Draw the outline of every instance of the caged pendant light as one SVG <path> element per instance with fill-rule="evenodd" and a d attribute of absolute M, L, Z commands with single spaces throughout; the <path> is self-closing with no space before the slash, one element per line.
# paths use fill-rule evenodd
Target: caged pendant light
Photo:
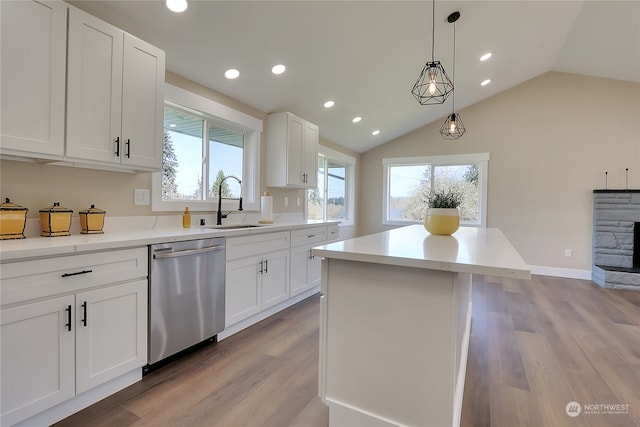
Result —
<path fill-rule="evenodd" d="M 452 113 L 447 118 L 440 129 L 441 136 L 445 139 L 456 140 L 460 138 L 466 131 L 465 127 L 459 114 L 455 113 L 455 92 L 452 97 Z M 460 13 L 457 11 L 450 14 L 447 19 L 449 23 L 453 23 L 454 30 L 453 43 L 454 41 L 453 58 L 453 64 L 452 73 L 453 79 L 455 82 L 455 56 L 456 41 L 455 22 L 460 18 Z"/>
<path fill-rule="evenodd" d="M 434 60 L 435 30 L 435 0 L 432 1 L 432 38 L 431 61 L 427 62 L 412 89 L 411 92 L 418 102 L 422 105 L 427 105 L 442 104 L 454 89 L 453 85 L 440 61 Z"/>

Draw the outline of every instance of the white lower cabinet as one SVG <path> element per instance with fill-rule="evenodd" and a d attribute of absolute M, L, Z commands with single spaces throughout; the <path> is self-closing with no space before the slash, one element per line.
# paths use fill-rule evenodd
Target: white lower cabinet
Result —
<path fill-rule="evenodd" d="M 134 282 L 76 294 L 76 394 L 81 393 L 120 375 L 147 364 L 147 283 L 145 279 Z"/>
<path fill-rule="evenodd" d="M 319 285 L 321 274 L 321 259 L 314 257 L 311 252 L 311 249 L 326 242 L 327 238 L 327 227 L 311 227 L 292 231 L 291 268 L 291 286 L 290 296 L 294 296 Z"/>
<path fill-rule="evenodd" d="M 286 232 L 260 234 L 226 239 L 227 254 L 225 286 L 225 327 L 235 324 L 289 298 L 290 233 Z"/>
<path fill-rule="evenodd" d="M 18 306 L 1 310 L 1 377 L 2 389 L 1 410 L 2 414 L 0 425 L 10 425 L 75 396 L 75 358 L 74 331 L 68 317 L 73 317 L 72 308 L 75 304 L 75 297 L 71 295 Z"/>
<path fill-rule="evenodd" d="M 147 248 L 132 249 L 3 264 L 1 272 L 3 285 L 1 291 L 3 305 L 0 312 L 1 378 L 1 412 L 0 425 L 11 425 L 33 416 L 86 391 L 145 365 L 147 358 Z"/>

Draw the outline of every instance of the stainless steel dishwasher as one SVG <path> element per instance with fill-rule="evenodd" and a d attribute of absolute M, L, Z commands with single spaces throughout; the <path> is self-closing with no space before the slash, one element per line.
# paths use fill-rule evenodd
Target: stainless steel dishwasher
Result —
<path fill-rule="evenodd" d="M 148 362 L 150 366 L 192 346 L 215 337 L 224 328 L 225 318 L 225 238 L 213 238 L 190 241 L 150 245 L 149 308 L 149 339 Z"/>

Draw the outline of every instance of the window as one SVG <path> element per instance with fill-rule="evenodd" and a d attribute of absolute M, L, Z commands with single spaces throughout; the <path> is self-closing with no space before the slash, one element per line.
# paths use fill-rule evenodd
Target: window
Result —
<path fill-rule="evenodd" d="M 259 210 L 259 149 L 260 133 L 256 128 L 261 128 L 262 122 L 209 100 L 167 84 L 167 95 L 181 102 L 165 99 L 164 114 L 163 164 L 162 173 L 153 174 L 153 210 L 182 211 L 187 204 L 192 210 L 211 211 L 217 210 L 218 193 L 221 189 L 224 210 L 234 210 L 239 203 L 235 200 L 228 200 L 243 197 L 245 210 Z M 233 179 L 221 180 L 230 174 L 242 181 L 242 185 Z M 228 119 L 237 119 L 240 123 L 234 122 Z"/>
<path fill-rule="evenodd" d="M 476 154 L 407 158 L 397 158 L 383 159 L 384 187 L 383 193 L 384 201 L 383 224 L 395 225 L 422 222 L 427 208 L 425 198 L 431 191 L 446 188 L 454 188 L 463 194 L 463 203 L 459 206 L 461 225 L 486 226 L 486 198 L 487 178 L 489 153 Z"/>
<path fill-rule="evenodd" d="M 342 153 L 320 146 L 318 160 L 318 188 L 307 190 L 307 220 L 340 220 L 342 225 L 352 225 L 354 221 L 354 205 L 353 201 L 354 187 L 354 175 L 355 159 Z"/>

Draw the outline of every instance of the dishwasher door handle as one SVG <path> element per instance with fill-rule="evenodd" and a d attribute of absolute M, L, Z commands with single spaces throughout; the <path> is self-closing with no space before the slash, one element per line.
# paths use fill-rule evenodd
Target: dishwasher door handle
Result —
<path fill-rule="evenodd" d="M 185 256 L 196 255 L 205 253 L 217 251 L 226 249 L 224 245 L 218 245 L 197 249 L 177 251 L 175 252 L 158 252 L 153 255 L 154 259 L 160 259 L 180 257 Z"/>

